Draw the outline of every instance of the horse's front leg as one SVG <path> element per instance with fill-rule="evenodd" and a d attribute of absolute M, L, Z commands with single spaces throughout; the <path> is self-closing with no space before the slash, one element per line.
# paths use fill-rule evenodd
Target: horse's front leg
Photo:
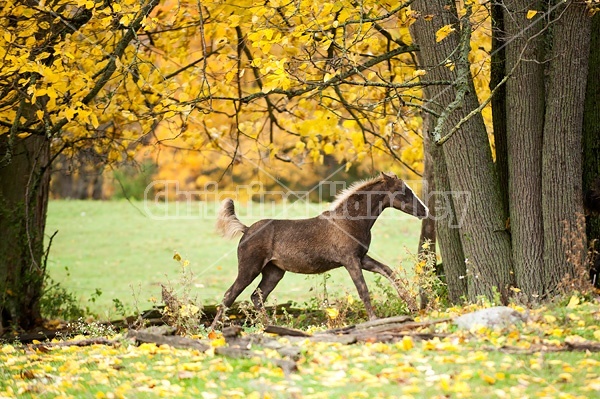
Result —
<path fill-rule="evenodd" d="M 413 297 L 409 293 L 407 289 L 401 283 L 401 281 L 396 272 L 395 272 L 388 266 L 374 259 L 367 255 L 366 254 L 362 260 L 362 269 L 379 274 L 387 278 L 392 284 L 398 293 L 399 297 L 407 303 L 409 310 L 414 311 L 418 309 L 418 307 Z"/>
<path fill-rule="evenodd" d="M 373 320 L 377 318 L 373 308 L 370 300 L 370 296 L 366 282 L 362 273 L 362 269 L 360 259 L 356 258 L 349 262 L 345 267 L 348 271 L 357 289 L 360 298 L 364 304 L 366 309 L 367 314 L 370 320 Z"/>

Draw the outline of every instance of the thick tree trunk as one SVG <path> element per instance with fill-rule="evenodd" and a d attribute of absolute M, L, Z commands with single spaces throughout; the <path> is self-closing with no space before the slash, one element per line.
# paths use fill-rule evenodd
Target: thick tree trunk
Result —
<path fill-rule="evenodd" d="M 600 72 L 600 13 L 596 13 L 592 19 L 590 51 L 583 124 L 583 191 L 587 198 L 588 213 L 586 221 L 586 229 L 588 244 L 593 245 L 596 251 L 600 251 L 600 204 L 595 197 L 600 197 Z"/>
<path fill-rule="evenodd" d="M 505 217 L 497 177 L 485 126 L 481 114 L 477 114 L 464 123 L 442 147 L 445 159 L 456 212 L 464 217 L 460 224 L 460 233 L 462 245 L 467 264 L 468 295 L 470 300 L 475 300 L 480 294 L 492 298 L 498 290 L 505 301 L 507 299 L 512 280 L 511 270 L 512 268 L 510 238 L 505 226 Z M 457 74 L 465 70 L 461 66 L 469 63 L 457 49 L 459 34 L 458 30 L 437 44 L 434 34 L 443 26 L 457 22 L 457 12 L 444 1 L 422 1 L 413 2 L 413 9 L 422 16 L 433 15 L 431 22 L 419 17 L 413 25 L 414 40 L 420 47 L 419 58 L 420 68 L 425 69 L 429 77 L 435 80 L 446 80 L 455 81 L 459 78 L 465 79 L 465 87 L 431 87 L 431 96 L 427 105 L 433 108 L 438 104 L 436 111 L 440 113 L 456 98 L 458 88 L 466 90 L 463 104 L 448 116 L 442 134 L 446 133 L 471 111 L 479 106 L 470 72 L 463 76 Z M 448 59 L 452 60 L 456 67 L 453 71 L 445 65 Z"/>
<path fill-rule="evenodd" d="M 49 142 L 44 136 L 31 136 L 22 140 L 17 138 L 12 150 L 12 157 L 8 163 L 0 166 L 0 229 L 2 236 L 0 243 L 0 328 L 14 327 L 29 329 L 41 322 L 39 301 L 42 293 L 44 271 L 44 233 L 48 199 L 49 175 L 47 169 L 49 157 Z M 6 134 L 0 137 L 0 158 L 4 157 L 8 148 L 8 139 Z"/>
<path fill-rule="evenodd" d="M 431 150 L 435 164 L 434 177 L 435 175 L 436 197 L 436 222 L 435 226 L 441 254 L 445 277 L 448 288 L 448 299 L 453 303 L 459 303 L 463 298 L 467 296 L 467 274 L 465 260 L 459 228 L 459 221 L 456 215 L 453 196 L 448 177 L 443 151 L 439 146 L 433 146 Z"/>
<path fill-rule="evenodd" d="M 567 274 L 573 276 L 575 264 L 582 263 L 585 256 L 585 226 L 578 226 L 578 218 L 583 214 L 582 189 L 582 158 L 581 154 L 582 142 L 583 115 L 589 51 L 590 29 L 591 24 L 585 3 L 570 1 L 554 12 L 561 17 L 554 23 L 552 30 L 552 53 L 550 59 L 550 71 L 544 129 L 542 184 L 543 190 L 542 195 L 544 230 L 544 260 L 545 272 L 544 281 L 547 292 L 552 293 Z"/>
<path fill-rule="evenodd" d="M 448 289 L 448 299 L 453 303 L 459 303 L 467 294 L 466 269 L 456 214 L 455 213 L 447 171 L 442 149 L 438 146 L 433 144 L 429 133 L 433 127 L 434 118 L 426 113 L 423 117 L 423 124 L 425 155 L 424 177 L 428 181 L 427 205 L 430 211 L 430 217 L 422 222 L 421 238 L 419 244 L 419 250 L 422 251 L 422 245 L 426 238 L 433 239 L 433 244 L 428 251 L 435 251 L 435 245 L 439 240 L 443 271 Z M 425 89 L 425 96 L 429 91 Z"/>
<path fill-rule="evenodd" d="M 530 0 L 505 1 L 504 20 L 508 42 L 506 48 L 506 71 L 512 71 L 512 75 L 507 82 L 507 121 L 510 221 L 512 241 L 514 269 L 517 286 L 527 295 L 537 297 L 542 294 L 544 285 L 543 259 L 544 247 L 542 208 L 542 137 L 544 125 L 544 74 L 541 51 L 543 42 L 539 34 L 544 24 L 526 17 L 528 9 L 540 9 L 540 4 L 532 4 Z"/>
<path fill-rule="evenodd" d="M 508 181 L 509 177 L 508 166 L 508 162 L 506 114 L 506 86 L 504 85 L 499 87 L 491 101 L 492 111 L 493 132 L 494 138 L 496 167 L 500 188 L 504 213 L 509 216 L 509 198 Z M 505 29 L 503 10 L 505 6 L 499 1 L 492 1 L 491 6 L 492 30 L 491 65 L 490 90 L 493 90 L 505 76 L 506 72 Z"/>

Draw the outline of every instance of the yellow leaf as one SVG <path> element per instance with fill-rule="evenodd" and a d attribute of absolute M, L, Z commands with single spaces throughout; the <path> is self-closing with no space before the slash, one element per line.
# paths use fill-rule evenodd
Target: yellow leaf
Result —
<path fill-rule="evenodd" d="M 131 14 L 124 14 L 119 21 L 120 24 L 124 26 L 128 26 L 132 21 L 133 19 L 133 15 Z"/>
<path fill-rule="evenodd" d="M 422 69 L 419 69 L 412 72 L 413 77 L 415 77 L 422 76 L 426 74 L 426 71 Z"/>
<path fill-rule="evenodd" d="M 211 346 L 214 347 L 221 347 L 225 345 L 226 343 L 225 338 L 221 336 L 221 337 L 215 339 L 210 341 Z"/>
<path fill-rule="evenodd" d="M 327 143 L 323 146 L 323 150 L 326 155 L 332 154 L 334 152 L 335 148 L 333 144 L 331 143 Z"/>
<path fill-rule="evenodd" d="M 570 300 L 566 308 L 573 309 L 580 303 L 579 299 L 577 295 L 572 295 L 574 296 L 571 296 Z"/>
<path fill-rule="evenodd" d="M 526 18 L 528 19 L 532 19 L 538 12 L 539 11 L 533 10 L 529 10 L 527 13 Z"/>
<path fill-rule="evenodd" d="M 229 26 L 231 27 L 235 27 L 239 26 L 239 24 L 241 17 L 240 15 L 233 14 L 228 18 L 230 22 Z"/>
<path fill-rule="evenodd" d="M 495 384 L 496 380 L 495 378 L 486 374 L 481 374 L 481 378 L 486 382 L 491 385 Z"/>
<path fill-rule="evenodd" d="M 558 380 L 560 382 L 572 382 L 573 380 L 573 378 L 571 374 L 567 373 L 561 373 L 560 375 L 559 373 Z"/>
<path fill-rule="evenodd" d="M 175 253 L 173 257 L 173 259 L 177 261 L 178 262 L 180 262 L 182 258 L 181 258 L 180 254 L 176 253 Z"/>
<path fill-rule="evenodd" d="M 548 323 L 552 323 L 556 322 L 556 317 L 552 315 L 544 315 L 543 317 L 546 322 Z"/>
<path fill-rule="evenodd" d="M 449 24 L 440 28 L 436 33 L 436 42 L 440 42 L 441 41 L 454 31 L 455 31 L 455 28 L 451 27 L 453 26 Z"/>
<path fill-rule="evenodd" d="M 325 311 L 327 315 L 330 319 L 334 319 L 338 317 L 339 316 L 339 312 L 337 309 L 333 308 L 326 308 Z"/>
<path fill-rule="evenodd" d="M 411 336 L 404 336 L 402 339 L 402 349 L 406 351 L 412 349 L 414 346 L 414 342 Z"/>
<path fill-rule="evenodd" d="M 593 334 L 595 339 L 599 341 L 600 341 L 600 330 L 595 330 Z"/>
<path fill-rule="evenodd" d="M 444 375 L 441 376 L 439 383 L 440 387 L 442 390 L 442 391 L 446 392 L 450 391 L 450 378 L 449 376 L 444 374 Z"/>
<path fill-rule="evenodd" d="M 99 126 L 99 122 L 97 117 L 96 114 L 92 113 L 91 115 L 90 113 L 90 119 L 91 123 L 94 128 L 98 128 Z"/>
<path fill-rule="evenodd" d="M 66 117 L 68 121 L 71 121 L 77 112 L 77 111 L 72 108 L 66 108 L 64 112 Z"/>

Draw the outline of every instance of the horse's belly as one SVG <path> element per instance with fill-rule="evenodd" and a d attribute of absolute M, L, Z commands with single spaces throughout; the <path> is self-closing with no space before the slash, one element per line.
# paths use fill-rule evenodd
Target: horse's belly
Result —
<path fill-rule="evenodd" d="M 299 258 L 273 259 L 272 262 L 278 267 L 286 271 L 303 274 L 320 274 L 342 266 L 341 264 L 321 259 L 316 259 L 308 257 L 309 258 Z"/>

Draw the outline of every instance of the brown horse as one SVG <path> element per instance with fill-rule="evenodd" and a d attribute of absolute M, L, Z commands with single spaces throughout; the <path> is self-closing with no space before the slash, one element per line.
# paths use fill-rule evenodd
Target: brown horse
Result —
<path fill-rule="evenodd" d="M 265 300 L 283 277 L 286 271 L 305 274 L 318 274 L 344 266 L 349 273 L 365 306 L 369 319 L 376 319 L 362 270 L 378 273 L 389 279 L 396 288 L 397 279 L 392 269 L 367 255 L 371 239 L 371 229 L 377 218 L 385 208 L 392 207 L 422 219 L 428 217 L 428 209 L 406 184 L 395 175 L 383 173 L 378 177 L 355 184 L 338 195 L 328 210 L 313 218 L 296 220 L 281 220 L 269 219 L 261 220 L 248 227 L 241 223 L 235 214 L 233 201 L 229 199 L 224 200 L 219 211 L 216 228 L 224 236 L 230 238 L 243 232 L 238 248 L 238 274 L 234 283 L 226 292 L 211 327 L 215 327 L 226 308 L 230 307 L 241 292 L 262 273 L 262 278 L 258 286 L 251 296 L 252 301 L 257 309 L 261 309 Z"/>

